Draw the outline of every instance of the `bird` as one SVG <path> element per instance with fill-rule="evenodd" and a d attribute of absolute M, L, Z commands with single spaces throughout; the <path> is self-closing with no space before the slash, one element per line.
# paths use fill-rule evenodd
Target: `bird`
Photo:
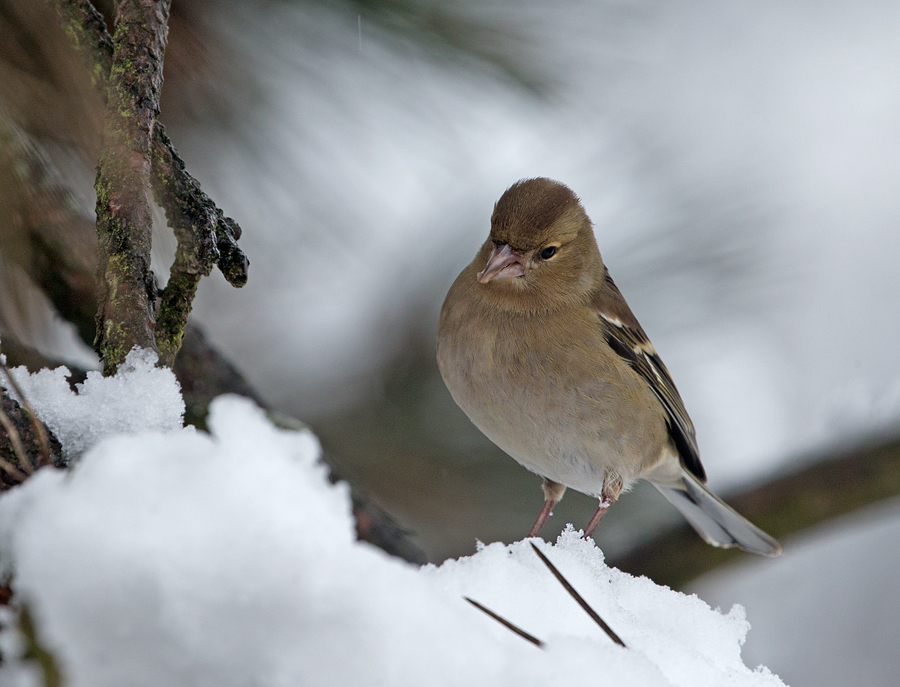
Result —
<path fill-rule="evenodd" d="M 512 184 L 494 205 L 488 238 L 450 287 L 439 315 L 436 352 L 439 371 L 454 401 L 482 433 L 524 467 L 542 477 L 544 504 L 528 536 L 537 537 L 567 488 L 598 498 L 600 504 L 582 534 L 589 538 L 614 502 L 640 478 L 650 482 L 673 504 L 706 542 L 717 547 L 735 547 L 766 556 L 780 555 L 783 546 L 723 502 L 707 488 L 694 427 L 669 372 L 616 285 L 602 259 L 591 222 L 578 196 L 565 184 L 546 178 L 527 178 Z"/>

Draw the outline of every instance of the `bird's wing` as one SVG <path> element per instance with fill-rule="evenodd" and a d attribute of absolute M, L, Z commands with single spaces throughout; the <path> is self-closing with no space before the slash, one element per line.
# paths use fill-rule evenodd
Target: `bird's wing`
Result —
<path fill-rule="evenodd" d="M 700 460 L 694 427 L 668 371 L 607 271 L 604 284 L 591 303 L 604 329 L 607 342 L 614 351 L 629 363 L 631 367 L 649 386 L 666 411 L 669 434 L 677 449 L 684 467 L 701 481 L 706 481 L 705 472 Z"/>

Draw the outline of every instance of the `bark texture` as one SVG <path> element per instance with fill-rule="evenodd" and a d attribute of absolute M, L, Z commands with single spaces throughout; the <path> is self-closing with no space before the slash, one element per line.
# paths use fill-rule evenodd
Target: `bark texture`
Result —
<path fill-rule="evenodd" d="M 166 288 L 162 291 L 156 337 L 162 364 L 172 367 L 181 345 L 197 286 L 202 276 L 207 276 L 217 264 L 227 280 L 234 286 L 243 286 L 247 279 L 248 260 L 237 244 L 241 232 L 240 227 L 223 213 L 201 189 L 199 184 L 187 170 L 184 163 L 173 147 L 162 125 L 157 125 L 156 136 L 152 146 L 153 172 L 152 187 L 156 200 L 165 211 L 169 225 L 174 231 L 177 241 L 176 253 Z"/>
<path fill-rule="evenodd" d="M 148 194 L 151 170 L 150 148 L 159 108 L 164 53 L 167 40 L 169 0 L 122 0 L 117 12 L 112 63 L 107 81 L 107 96 L 104 132 L 95 187 L 97 195 L 98 273 L 98 309 L 95 348 L 103 363 L 105 374 L 113 374 L 131 349 L 137 346 L 159 352 L 154 333 L 155 322 L 156 280 L 150 268 L 152 222 Z"/>
<path fill-rule="evenodd" d="M 175 234 L 178 245 L 166 288 L 161 292 L 155 321 L 152 325 L 154 348 L 159 352 L 162 365 L 172 366 L 182 343 L 198 282 L 217 265 L 227 281 L 237 288 L 243 286 L 247 280 L 249 261 L 237 243 L 241 233 L 240 226 L 225 214 L 202 190 L 181 159 L 161 124 L 152 127 L 150 157 L 151 170 L 150 181 L 155 199 L 165 212 L 168 222 Z M 53 0 L 68 36 L 81 53 L 101 94 L 112 94 L 110 81 L 118 42 L 109 36 L 102 18 L 89 0 Z M 148 291 L 155 294 L 155 281 L 146 283 Z M 159 67 L 161 76 L 162 60 L 160 56 Z"/>

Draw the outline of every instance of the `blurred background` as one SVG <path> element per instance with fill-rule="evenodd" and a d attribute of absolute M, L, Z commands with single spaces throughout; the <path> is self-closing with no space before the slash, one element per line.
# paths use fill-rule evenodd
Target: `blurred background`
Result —
<path fill-rule="evenodd" d="M 437 315 L 445 292 L 487 236 L 493 203 L 513 181 L 544 175 L 571 185 L 591 216 L 605 262 L 668 366 L 695 423 L 710 486 L 724 496 L 760 489 L 773 479 L 876 445 L 895 446 L 900 432 L 900 8 L 896 2 L 735 1 L 341 0 L 174 1 L 161 118 L 191 171 L 217 203 L 245 228 L 241 244 L 252 261 L 248 286 L 234 291 L 218 273 L 202 281 L 193 317 L 270 405 L 311 425 L 333 465 L 406 528 L 430 562 L 473 552 L 477 541 L 513 541 L 525 536 L 542 502 L 540 481 L 492 446 L 456 408 L 438 375 L 433 353 Z M 895 685 L 900 674 L 900 605 L 896 592 L 900 545 L 900 501 L 888 499 L 795 534 L 777 562 L 738 557 L 687 587 L 713 605 L 745 604 L 752 627 L 744 660 L 767 665 L 790 685 Z M 93 211 L 92 183 L 103 110 L 83 67 L 42 0 L 0 2 L 0 115 L 42 150 L 85 214 Z M 16 264 L 23 243 L 8 194 L 1 194 L 0 330 L 52 358 L 97 367 L 91 351 Z M 680 520 L 655 491 L 639 487 L 614 507 L 595 538 L 613 564 Z M 597 504 L 570 491 L 543 533 L 550 540 L 569 522 L 583 528 Z M 176 243 L 161 221 L 154 247 L 157 271 L 164 276 Z M 844 512 L 839 482 L 822 507 Z M 97 5 L 112 17 L 112 0 Z"/>

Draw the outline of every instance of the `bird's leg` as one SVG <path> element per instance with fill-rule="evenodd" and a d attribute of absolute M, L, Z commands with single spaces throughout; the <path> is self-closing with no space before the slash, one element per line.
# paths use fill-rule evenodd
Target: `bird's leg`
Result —
<path fill-rule="evenodd" d="M 598 508 L 586 527 L 582 538 L 586 539 L 590 537 L 596 529 L 603 517 L 612 505 L 610 501 L 602 499 Z"/>
<path fill-rule="evenodd" d="M 601 500 L 598 508 L 586 527 L 582 538 L 586 539 L 592 536 L 600 522 L 611 506 L 617 499 L 623 488 L 623 482 L 621 478 L 617 476 L 610 478 L 608 475 L 601 492 Z"/>
<path fill-rule="evenodd" d="M 551 515 L 553 509 L 558 501 L 546 499 L 536 521 L 528 535 L 530 537 L 537 537 L 540 531 Z"/>
<path fill-rule="evenodd" d="M 551 515 L 554 507 L 561 499 L 566 489 L 565 486 L 544 478 L 542 488 L 545 497 L 545 501 L 537 519 L 528 536 L 533 537 L 538 536 L 540 531 Z"/>

